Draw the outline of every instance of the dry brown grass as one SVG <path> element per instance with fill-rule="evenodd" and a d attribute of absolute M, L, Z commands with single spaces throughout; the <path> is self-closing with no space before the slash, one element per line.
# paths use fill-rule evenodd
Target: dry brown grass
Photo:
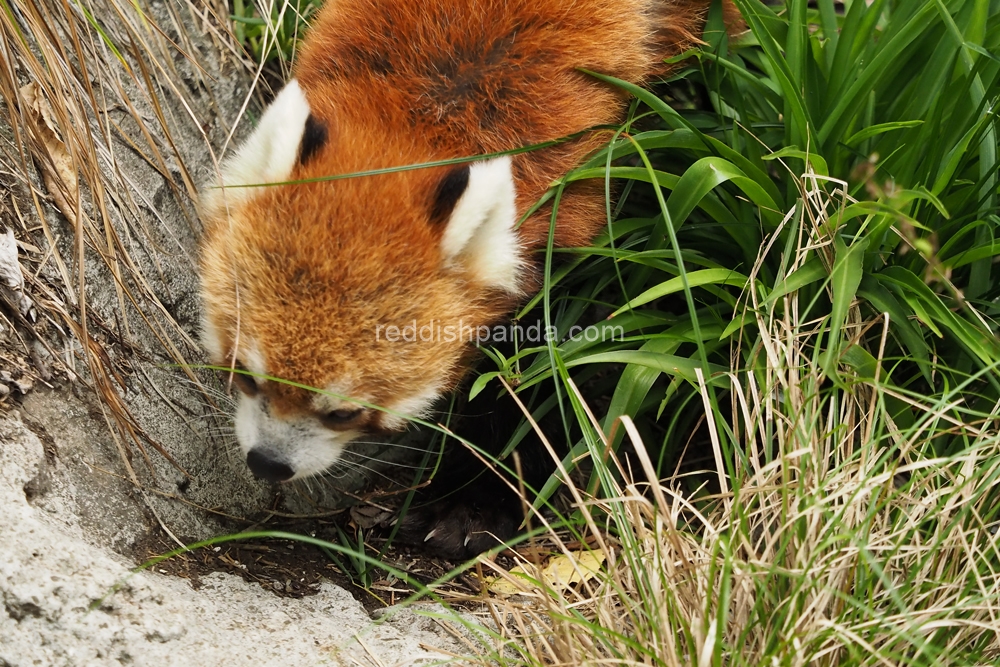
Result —
<path fill-rule="evenodd" d="M 654 471 L 637 432 L 627 419 L 620 422 L 635 446 L 641 473 L 609 455 L 604 498 L 588 498 L 580 488 L 572 487 L 582 519 L 580 536 L 553 529 L 548 537 L 555 553 L 578 564 L 585 554 L 570 541 L 587 543 L 606 565 L 596 577 L 579 564 L 574 585 L 552 583 L 542 573 L 526 578 L 497 573 L 522 590 L 519 595 L 486 603 L 497 630 L 477 664 L 534 665 L 994 665 L 1000 658 L 1000 544 L 996 514 L 1000 468 L 1000 437 L 995 419 L 967 411 L 958 393 L 935 402 L 887 391 L 878 382 L 882 360 L 878 353 L 873 377 L 857 373 L 851 385 L 832 391 L 813 341 L 823 322 L 798 321 L 797 294 L 788 294 L 782 304 L 750 301 L 759 329 L 756 370 L 728 374 L 733 424 L 744 447 L 729 473 L 715 433 L 709 393 L 702 387 L 715 467 L 700 474 L 647 485 Z M 799 225 L 799 250 L 824 246 L 829 222 L 846 203 L 840 184 L 809 177 L 803 184 L 804 203 L 786 217 L 784 225 Z M 964 435 L 969 446 L 952 456 L 934 453 L 933 436 L 946 431 Z M 865 322 L 854 307 L 847 333 L 855 342 L 867 326 L 885 332 L 885 318 Z M 893 423 L 890 402 L 907 402 L 916 416 L 914 425 L 904 429 Z M 593 431 L 605 446 L 613 438 L 589 415 Z M 787 268 L 789 274 L 799 267 L 806 253 L 800 251 Z"/>
<path fill-rule="evenodd" d="M 201 229 L 192 205 L 197 185 L 186 163 L 192 145 L 179 146 L 178 128 L 201 130 L 202 151 L 212 151 L 202 126 L 205 111 L 191 103 L 190 89 L 213 87 L 198 59 L 243 58 L 229 31 L 227 6 L 218 0 L 148 3 L 123 0 L 46 0 L 25 2 L 4 0 L 0 5 L 0 104 L 6 121 L 0 124 L 0 170 L 6 189 L 0 213 L 18 237 L 29 293 L 38 306 L 40 321 L 16 326 L 20 347 L 28 353 L 39 345 L 48 348 L 47 360 L 28 354 L 36 362 L 27 370 L 42 380 L 62 374 L 92 387 L 131 474 L 129 445 L 135 445 L 148 462 L 147 444 L 169 457 L 161 445 L 145 434 L 121 396 L 129 363 L 135 354 L 135 322 L 141 322 L 171 361 L 183 367 L 199 348 L 161 300 L 154 285 L 171 270 L 161 264 L 180 244 L 159 214 L 163 205 L 150 201 L 123 159 L 138 156 L 167 186 L 171 208 L 180 211 L 189 230 Z M 118 313 L 114 322 L 97 316 L 87 305 L 95 293 L 88 281 L 96 279 L 113 291 Z M 211 35 L 213 53 L 205 56 L 189 38 L 191 25 Z"/>

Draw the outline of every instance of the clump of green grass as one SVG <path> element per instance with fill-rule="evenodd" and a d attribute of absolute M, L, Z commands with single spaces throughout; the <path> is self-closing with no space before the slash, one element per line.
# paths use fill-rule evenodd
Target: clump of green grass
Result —
<path fill-rule="evenodd" d="M 322 4 L 321 0 L 233 0 L 232 7 L 233 32 L 238 43 L 243 44 L 255 62 L 262 64 L 275 63 L 287 74 L 284 70 L 294 59 L 296 49 L 305 27 Z"/>
<path fill-rule="evenodd" d="M 739 0 L 751 30 L 737 50 L 717 36 L 676 78 L 673 86 L 706 91 L 713 108 L 676 111 L 652 93 L 622 84 L 642 101 L 632 122 L 604 153 L 564 179 L 563 184 L 595 176 L 625 186 L 604 234 L 591 249 L 551 250 L 571 259 L 557 268 L 548 262 L 546 289 L 524 309 L 546 301 L 552 322 L 563 335 L 584 320 L 594 302 L 615 316 L 596 327 L 624 326 L 627 342 L 568 342 L 538 354 L 533 349 L 509 361 L 521 364 L 519 392 L 552 377 L 584 372 L 589 365 L 611 361 L 626 364 L 603 423 L 606 429 L 621 415 L 631 415 L 640 427 L 675 412 L 664 444 L 675 451 L 693 427 L 687 406 L 698 396 L 695 368 L 700 368 L 717 400 L 713 379 L 727 369 L 748 369 L 757 326 L 742 308 L 798 289 L 804 306 L 798 317 L 822 324 L 814 339 L 830 382 L 841 385 L 841 371 L 870 372 L 871 351 L 878 341 L 870 330 L 851 343 L 858 324 L 847 319 L 855 302 L 863 319 L 885 312 L 891 317 L 882 382 L 931 394 L 956 386 L 972 374 L 994 368 L 1000 351 L 992 329 L 998 291 L 993 237 L 997 224 L 997 147 L 994 106 L 1000 93 L 998 51 L 997 10 L 981 2 L 852 3 L 844 16 L 834 14 L 834 2 L 819 2 L 820 11 L 791 0 L 780 16 L 758 2 Z M 821 247 L 796 250 L 799 230 L 780 226 L 787 212 L 804 204 L 800 175 L 807 162 L 816 178 L 844 181 L 843 207 L 826 225 Z M 998 400 L 996 374 L 981 372 L 969 397 L 985 411 Z M 798 252 L 810 254 L 793 276 L 783 270 Z M 730 461 L 740 448 L 725 434 L 723 445 Z M 758 250 L 766 244 L 769 250 L 758 264 Z M 742 358 L 732 356 L 741 340 Z M 911 422 L 903 409 L 896 418 Z"/>
<path fill-rule="evenodd" d="M 606 433 L 568 381 L 575 413 L 585 427 L 603 494 L 595 498 L 574 487 L 580 515 L 570 539 L 553 530 L 554 549 L 579 562 L 587 553 L 565 543 L 591 544 L 606 566 L 596 576 L 579 566 L 582 583 L 572 587 L 545 585 L 538 579 L 521 580 L 522 598 L 490 602 L 495 617 L 508 619 L 481 660 L 507 665 L 569 664 L 738 665 L 785 664 L 992 664 L 1000 658 L 1000 543 L 997 514 L 1000 438 L 994 415 L 967 407 L 964 385 L 930 398 L 883 383 L 891 320 L 883 315 L 864 322 L 847 337 L 855 345 L 867 326 L 879 341 L 873 377 L 842 377 L 847 387 L 832 387 L 815 337 L 823 324 L 795 317 L 805 306 L 802 292 L 794 290 L 747 310 L 759 334 L 747 352 L 761 362 L 753 372 L 728 372 L 716 388 L 730 394 L 729 406 L 714 406 L 725 418 L 717 422 L 707 381 L 698 387 L 710 455 L 713 492 L 691 495 L 681 475 L 658 483 L 652 458 L 628 416 Z M 809 176 L 803 182 L 804 204 L 781 223 L 799 242 L 782 278 L 794 275 L 823 244 L 823 226 L 843 210 L 823 180 Z M 609 448 L 615 433 L 627 433 L 635 452 L 633 470 Z M 914 421 L 903 428 L 892 417 L 893 402 L 904 403 Z M 941 455 L 935 442 L 955 437 L 965 440 L 961 450 Z M 728 435 L 744 447 L 736 459 L 728 460 L 721 444 Z M 752 273 L 762 267 L 766 247 Z M 857 303 L 848 318 L 860 315 Z"/>

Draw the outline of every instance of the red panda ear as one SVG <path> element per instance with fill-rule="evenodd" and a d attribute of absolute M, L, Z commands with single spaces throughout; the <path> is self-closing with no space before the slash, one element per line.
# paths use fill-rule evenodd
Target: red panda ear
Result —
<path fill-rule="evenodd" d="M 466 187 L 453 208 L 441 241 L 441 245 L 445 266 L 449 268 L 459 267 L 467 271 L 481 284 L 518 294 L 521 270 L 524 264 L 520 242 L 515 227 L 516 221 L 515 190 L 510 156 L 503 157 L 472 164 L 469 168 Z"/>
<path fill-rule="evenodd" d="M 447 221 L 461 197 L 467 189 L 469 183 L 470 165 L 462 164 L 449 171 L 439 184 L 435 193 L 430 219 L 432 223 L 439 224 Z"/>
<path fill-rule="evenodd" d="M 298 153 L 298 162 L 303 165 L 307 164 L 323 147 L 327 142 L 329 133 L 327 123 L 310 113 L 305 122 Z"/>
<path fill-rule="evenodd" d="M 297 81 L 293 79 L 279 93 L 265 111 L 253 133 L 240 147 L 235 155 L 225 160 L 221 166 L 220 177 L 222 188 L 213 188 L 205 192 L 202 202 L 203 209 L 207 215 L 219 214 L 224 206 L 244 203 L 254 192 L 255 188 L 233 187 L 287 181 L 300 155 L 300 148 L 310 115 L 310 107 Z M 324 142 L 326 137 L 325 126 L 322 126 Z"/>

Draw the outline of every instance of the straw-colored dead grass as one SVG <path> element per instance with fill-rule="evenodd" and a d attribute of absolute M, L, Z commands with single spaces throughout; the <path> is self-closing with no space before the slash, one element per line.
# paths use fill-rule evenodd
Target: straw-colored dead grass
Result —
<path fill-rule="evenodd" d="M 814 343 L 825 322 L 800 321 L 796 293 L 761 304 L 751 294 L 749 311 L 759 326 L 756 369 L 727 375 L 733 403 L 730 424 L 713 423 L 704 384 L 707 438 L 714 451 L 715 469 L 696 477 L 699 485 L 709 479 L 714 492 L 690 493 L 691 480 L 677 476 L 654 486 L 644 483 L 653 470 L 638 435 L 626 418 L 620 422 L 634 443 L 641 473 L 610 455 L 608 465 L 618 476 L 603 475 L 607 499 L 586 499 L 582 490 L 573 488 L 584 521 L 586 540 L 607 565 L 597 577 L 578 567 L 579 585 L 542 585 L 539 579 L 504 577 L 522 589 L 521 595 L 488 603 L 500 629 L 481 663 L 568 665 L 843 665 L 994 664 L 1000 657 L 1000 561 L 996 515 L 1000 441 L 995 419 L 966 412 L 958 395 L 933 402 L 885 391 L 879 384 L 880 355 L 869 377 L 842 365 L 842 388 L 832 388 Z M 822 249 L 845 202 L 842 185 L 810 177 L 803 180 L 803 198 L 783 223 L 800 225 L 799 246 L 786 271 L 791 275 L 810 250 Z M 722 459 L 715 430 L 733 427 L 745 449 L 735 462 Z M 962 432 L 969 446 L 952 455 L 935 454 L 932 438 L 942 431 Z M 853 306 L 846 335 L 856 345 L 864 327 L 886 328 L 885 318 L 865 322 Z M 901 430 L 890 415 L 904 402 L 915 419 L 913 425 Z M 554 548 L 574 562 L 583 556 L 553 530 Z"/>
<path fill-rule="evenodd" d="M 137 156 L 157 173 L 192 230 L 201 229 L 192 205 L 197 187 L 176 136 L 179 127 L 200 128 L 206 111 L 190 103 L 189 89 L 212 89 L 199 58 L 242 58 L 228 27 L 228 7 L 218 0 L 149 3 L 126 0 L 43 0 L 39 1 L 5 0 L 0 5 L 0 105 L 5 122 L 0 123 L 0 170 L 6 191 L 1 225 L 13 227 L 18 238 L 30 294 L 39 307 L 41 321 L 13 326 L 25 351 L 38 344 L 48 348 L 48 360 L 26 370 L 44 379 L 59 374 L 87 383 L 100 396 L 100 404 L 130 471 L 128 444 L 137 446 L 145 458 L 149 444 L 169 458 L 164 449 L 144 433 L 121 397 L 125 381 L 121 373 L 136 333 L 128 322 L 142 321 L 169 358 L 182 366 L 199 348 L 162 301 L 153 284 L 164 279 L 163 257 L 183 250 L 160 218 L 158 203 L 149 200 L 122 158 Z M 114 290 L 119 316 L 113 323 L 102 319 L 87 306 L 94 293 L 87 281 L 98 275 Z M 203 57 L 190 39 L 188 26 L 194 24 L 213 36 L 213 53 Z M 211 145 L 202 131 L 204 151 Z M 184 118 L 170 115 L 183 109 Z M 137 252 L 149 261 L 137 261 Z"/>

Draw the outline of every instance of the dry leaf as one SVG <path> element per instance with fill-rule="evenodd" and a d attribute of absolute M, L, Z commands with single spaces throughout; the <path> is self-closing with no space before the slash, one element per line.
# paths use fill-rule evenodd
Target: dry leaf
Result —
<path fill-rule="evenodd" d="M 382 524 L 392 517 L 392 513 L 380 507 L 369 504 L 363 505 L 355 505 L 350 508 L 350 516 L 352 521 L 361 528 L 367 530 L 375 526 Z"/>
<path fill-rule="evenodd" d="M 523 586 L 500 577 L 491 577 L 487 579 L 487 587 L 491 592 L 501 595 L 513 595 L 523 593 L 535 587 L 535 582 L 555 591 L 563 591 L 574 585 L 597 575 L 606 559 L 605 553 L 598 551 L 579 551 L 568 556 L 562 554 L 552 557 L 544 568 L 526 562 L 511 569 L 508 574 L 524 580 Z"/>
<path fill-rule="evenodd" d="M 30 113 L 31 127 L 38 143 L 45 151 L 49 159 L 40 161 L 42 174 L 46 188 L 67 220 L 75 223 L 77 216 L 76 206 L 79 190 L 78 175 L 66 146 L 59 136 L 55 122 L 53 121 L 51 107 L 35 83 L 30 83 L 20 88 L 20 93 L 23 103 Z"/>

